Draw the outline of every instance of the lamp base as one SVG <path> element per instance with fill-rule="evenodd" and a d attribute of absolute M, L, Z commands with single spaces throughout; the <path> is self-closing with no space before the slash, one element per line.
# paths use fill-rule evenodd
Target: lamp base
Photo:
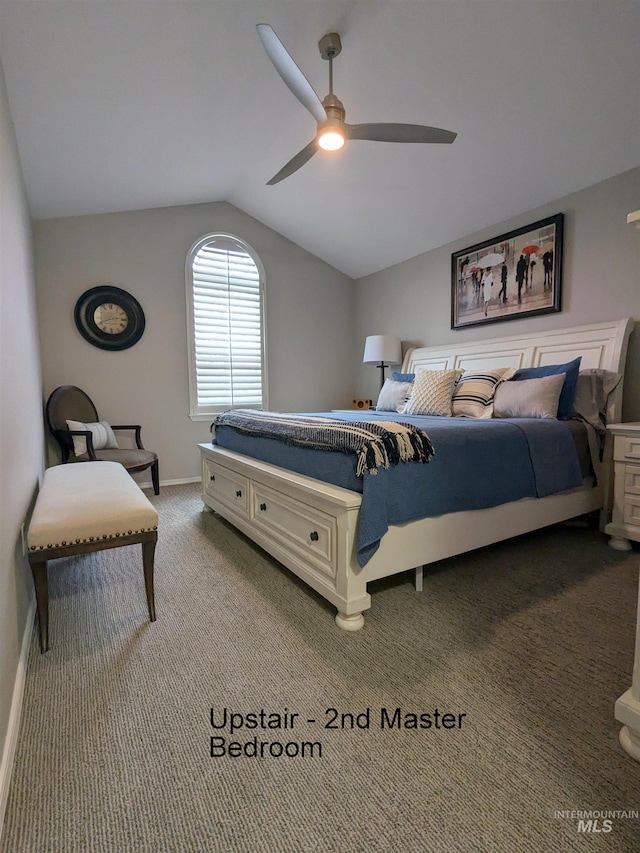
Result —
<path fill-rule="evenodd" d="M 380 369 L 381 369 L 381 374 L 380 389 L 382 390 L 385 380 L 385 370 L 388 365 L 382 362 L 376 366 Z"/>

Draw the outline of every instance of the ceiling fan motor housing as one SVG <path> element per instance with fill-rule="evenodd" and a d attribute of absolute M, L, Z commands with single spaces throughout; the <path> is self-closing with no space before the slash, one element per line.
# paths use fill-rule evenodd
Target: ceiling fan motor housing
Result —
<path fill-rule="evenodd" d="M 345 118 L 346 112 L 343 104 L 338 97 L 331 93 L 329 94 L 323 99 L 322 104 L 326 112 L 328 121 L 339 122 L 343 122 Z"/>

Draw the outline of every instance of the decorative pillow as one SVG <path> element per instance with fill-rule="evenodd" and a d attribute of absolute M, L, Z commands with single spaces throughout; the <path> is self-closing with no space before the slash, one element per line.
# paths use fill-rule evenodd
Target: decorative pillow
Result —
<path fill-rule="evenodd" d="M 411 394 L 413 387 L 413 382 L 396 381 L 392 379 L 386 379 L 377 401 L 376 408 L 377 411 L 385 411 L 398 412 L 402 406 L 406 403 Z"/>
<path fill-rule="evenodd" d="M 415 373 L 408 373 L 392 372 L 392 379 L 396 381 L 413 383 L 415 379 Z"/>
<path fill-rule="evenodd" d="M 94 450 L 107 449 L 117 449 L 119 446 L 114 433 L 111 427 L 105 420 L 97 423 L 84 423 L 71 420 L 66 421 L 69 430 L 91 431 Z M 74 452 L 76 456 L 87 454 L 87 444 L 85 436 L 73 436 Z"/>
<path fill-rule="evenodd" d="M 608 398 L 609 394 L 615 389 L 622 378 L 621 374 L 597 368 L 591 368 L 580 372 L 578 377 L 574 405 L 574 415 L 594 426 L 597 431 L 604 432 L 607 421 L 606 417 Z"/>
<path fill-rule="evenodd" d="M 526 380 L 503 382 L 496 389 L 494 404 L 494 417 L 499 418 L 537 418 L 556 419 L 559 401 L 566 375 L 561 373 L 554 375 Z"/>
<path fill-rule="evenodd" d="M 581 356 L 563 365 L 549 365 L 519 369 L 511 381 L 519 381 L 566 373 L 565 379 L 559 402 L 557 415 L 558 419 L 567 419 L 571 417 L 574 407 L 574 402 L 581 358 Z"/>
<path fill-rule="evenodd" d="M 468 417 L 484 419 L 492 417 L 493 413 L 494 395 L 499 384 L 511 378 L 516 373 L 516 368 L 508 367 L 489 371 L 475 372 L 464 372 L 455 388 L 452 403 L 452 413 L 454 417 Z"/>
<path fill-rule="evenodd" d="M 454 388 L 463 372 L 460 368 L 434 371 L 424 370 L 417 373 L 414 381 L 412 394 L 406 404 L 401 410 L 402 414 L 427 415 L 433 415 L 450 417 L 452 413 L 451 405 Z"/>

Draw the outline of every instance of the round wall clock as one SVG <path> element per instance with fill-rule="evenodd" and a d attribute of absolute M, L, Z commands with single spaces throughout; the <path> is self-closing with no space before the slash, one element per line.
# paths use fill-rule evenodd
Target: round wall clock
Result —
<path fill-rule="evenodd" d="M 122 350 L 133 346 L 142 336 L 145 326 L 145 317 L 141 305 L 131 294 L 117 287 L 109 285 L 100 285 L 87 290 L 77 301 L 74 312 L 75 323 L 81 335 L 91 344 L 104 350 Z"/>

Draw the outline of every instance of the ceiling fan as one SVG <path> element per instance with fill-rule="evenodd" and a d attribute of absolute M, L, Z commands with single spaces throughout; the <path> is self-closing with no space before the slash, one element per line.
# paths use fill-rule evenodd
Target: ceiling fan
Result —
<path fill-rule="evenodd" d="M 386 142 L 417 143 L 452 143 L 458 134 L 448 130 L 420 125 L 396 123 L 368 123 L 351 125 L 345 122 L 345 109 L 342 103 L 333 93 L 333 59 L 340 54 L 342 47 L 340 36 L 336 33 L 329 33 L 322 37 L 318 45 L 322 59 L 329 60 L 329 94 L 321 101 L 311 85 L 296 64 L 270 25 L 262 23 L 257 25 L 258 35 L 275 68 L 289 89 L 316 119 L 318 126 L 317 133 L 313 140 L 292 158 L 267 184 L 273 185 L 288 177 L 304 165 L 315 154 L 319 147 L 325 150 L 337 150 L 343 147 L 346 141 L 355 139 Z"/>

